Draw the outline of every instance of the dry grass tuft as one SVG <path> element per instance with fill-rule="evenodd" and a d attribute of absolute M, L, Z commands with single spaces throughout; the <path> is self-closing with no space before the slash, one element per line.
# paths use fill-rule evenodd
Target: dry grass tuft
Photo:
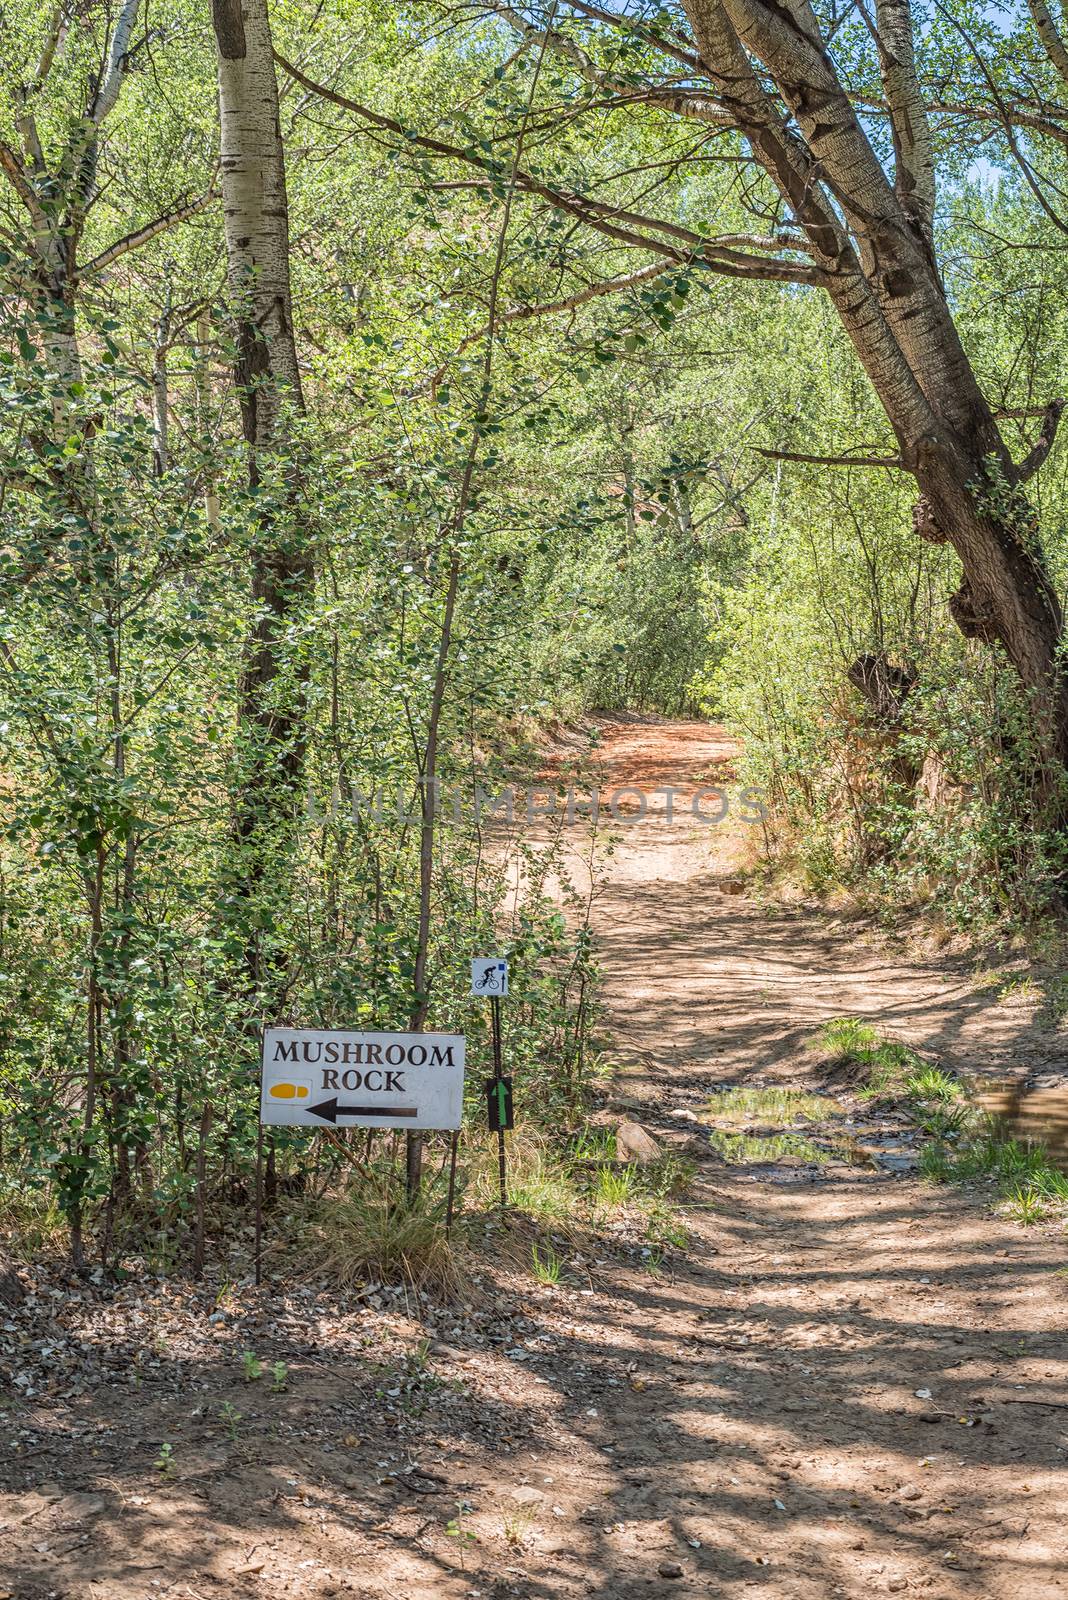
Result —
<path fill-rule="evenodd" d="M 344 1288 L 362 1282 L 402 1283 L 448 1298 L 459 1298 L 465 1286 L 464 1253 L 455 1223 L 451 1239 L 445 1229 L 446 1203 L 443 1184 L 427 1182 L 414 1201 L 409 1201 L 397 1174 L 392 1170 L 355 1179 L 343 1195 L 325 1201 L 320 1212 L 319 1228 L 322 1264 Z"/>

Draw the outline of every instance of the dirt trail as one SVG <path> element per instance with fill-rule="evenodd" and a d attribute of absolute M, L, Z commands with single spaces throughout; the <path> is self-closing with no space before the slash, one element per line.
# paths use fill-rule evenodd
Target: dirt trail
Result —
<path fill-rule="evenodd" d="M 973 959 L 941 955 L 922 960 L 888 936 L 880 939 L 869 929 L 861 939 L 854 918 L 799 906 L 765 905 L 741 894 L 737 868 L 751 859 L 750 824 L 741 821 L 734 770 L 736 747 L 720 728 L 697 723 L 669 723 L 635 717 L 606 723 L 598 764 L 603 798 L 629 784 L 646 792 L 646 815 L 638 818 L 636 796 L 626 793 L 618 803 L 617 837 L 605 888 L 598 901 L 598 938 L 617 1047 L 651 1052 L 662 1066 L 684 1055 L 697 1070 L 754 1068 L 763 1076 L 795 1073 L 800 1049 L 822 1021 L 847 1014 L 872 1019 L 884 1031 L 934 1055 L 958 1073 L 1060 1084 L 1068 1083 L 1068 1033 L 1047 1025 L 1045 997 L 1032 985 L 1021 985 L 1014 997 L 999 1001 L 997 981 L 985 989 L 976 983 Z M 705 785 L 725 785 L 732 803 L 724 824 L 694 821 L 693 797 Z M 671 822 L 662 785 L 676 788 Z M 715 801 L 704 799 L 697 809 L 715 816 Z"/>
<path fill-rule="evenodd" d="M 654 1523 L 694 1583 L 724 1595 L 760 1587 L 778 1597 L 916 1590 L 939 1596 L 1047 1596 L 1068 1590 L 1068 1352 L 1063 1232 L 1029 1232 L 991 1216 L 980 1201 L 897 1174 L 833 1165 L 822 1173 L 789 1160 L 750 1172 L 702 1163 L 699 1197 L 688 1218 L 696 1236 L 686 1266 L 649 1304 L 632 1306 L 643 1361 L 661 1358 L 677 1397 L 669 1411 L 627 1398 L 627 1423 L 616 1408 L 618 1438 L 652 1433 Z M 620 828 L 595 919 L 613 1052 L 627 1064 L 614 1103 L 665 1140 L 687 1131 L 712 1086 L 804 1082 L 814 1067 L 804 1047 L 822 1021 L 846 1015 L 863 1017 L 962 1074 L 1067 1085 L 1065 1038 L 1043 1029 L 1039 999 L 1004 1003 L 978 988 L 966 963 L 907 960 L 847 919 L 804 908 L 765 907 L 738 892 L 746 825 L 695 823 L 690 798 L 704 782 L 732 785 L 733 746 L 716 728 L 631 720 L 605 729 L 600 794 L 631 783 L 646 789 L 646 813 Z M 676 787 L 671 821 L 659 786 Z M 658 1534 L 633 1530 L 638 1551 Z"/>
<path fill-rule="evenodd" d="M 744 834 L 692 822 L 684 812 L 622 826 L 594 912 L 613 1050 L 623 1065 L 603 1114 L 634 1114 L 666 1144 L 697 1148 L 697 1178 L 684 1210 L 690 1247 L 649 1272 L 625 1231 L 579 1242 L 559 1286 L 540 1284 L 496 1255 L 489 1221 L 481 1307 L 469 1314 L 413 1306 L 383 1287 L 348 1305 L 325 1291 L 135 1289 L 40 1321 L 9 1320 L 24 1380 L 8 1412 L 0 1512 L 0 1577 L 15 1600 L 146 1600 L 157 1595 L 424 1599 L 631 1600 L 687 1595 L 810 1600 L 915 1591 L 936 1600 L 1051 1600 L 1068 1592 L 1068 1354 L 1063 1232 L 1021 1228 L 990 1215 L 981 1196 L 928 1187 L 912 1176 L 844 1164 L 729 1167 L 708 1149 L 695 1116 L 714 1084 L 766 1082 L 813 1071 L 802 1045 L 823 1018 L 854 1013 L 974 1071 L 1015 1066 L 1058 1075 L 1056 1040 L 1033 1034 L 1034 1016 L 976 993 L 962 972 L 890 958 L 845 921 L 802 910 L 765 910 L 735 889 Z M 702 725 L 617 722 L 605 733 L 603 786 L 705 783 L 728 772 L 730 744 Z M 239 1381 L 243 1349 L 289 1364 L 284 1393 Z M 174 1443 L 174 1474 L 151 1470 L 162 1441 Z M 219 1426 L 227 1404 L 242 1420 Z"/>

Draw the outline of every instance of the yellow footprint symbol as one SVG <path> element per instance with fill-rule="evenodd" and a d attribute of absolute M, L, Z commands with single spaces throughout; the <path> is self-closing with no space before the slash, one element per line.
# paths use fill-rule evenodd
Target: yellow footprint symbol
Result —
<path fill-rule="evenodd" d="M 276 1083 L 271 1085 L 269 1091 L 270 1097 L 282 1100 L 299 1100 L 308 1097 L 310 1090 L 310 1083 L 306 1082 L 296 1083 Z"/>

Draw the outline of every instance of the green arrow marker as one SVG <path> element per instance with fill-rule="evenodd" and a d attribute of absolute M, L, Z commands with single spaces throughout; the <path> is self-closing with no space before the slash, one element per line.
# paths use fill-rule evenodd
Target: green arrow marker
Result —
<path fill-rule="evenodd" d="M 503 1127 L 506 1117 L 506 1087 L 503 1080 L 498 1080 L 496 1087 L 496 1091 L 498 1106 L 498 1116 L 499 1124 Z"/>

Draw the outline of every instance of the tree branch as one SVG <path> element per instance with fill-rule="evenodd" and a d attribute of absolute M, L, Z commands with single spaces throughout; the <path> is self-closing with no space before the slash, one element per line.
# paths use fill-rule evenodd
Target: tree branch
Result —
<path fill-rule="evenodd" d="M 585 0 L 564 0 L 569 8 L 591 19 L 605 24 L 618 31 L 628 33 L 641 38 L 686 67 L 687 71 L 696 75 L 706 75 L 707 68 L 696 48 L 680 45 L 658 33 L 639 19 L 610 11 Z"/>
<path fill-rule="evenodd" d="M 601 281 L 554 302 L 523 306 L 498 314 L 495 326 L 575 310 L 599 297 L 622 292 L 675 270 L 673 262 L 658 261 L 634 272 L 611 279 Z M 470 346 L 483 340 L 494 329 L 488 323 L 464 337 L 448 359 L 453 361 Z M 412 395 L 437 389 L 446 370 L 447 361 L 437 369 L 429 380 L 424 380 Z"/>
<path fill-rule="evenodd" d="M 727 276 L 818 285 L 827 277 L 820 267 L 743 253 L 685 228 L 570 192 L 553 188 L 520 169 L 514 176 L 515 186 L 572 215 L 599 232 L 619 242 L 653 252 L 678 265 L 699 265 Z M 463 148 L 404 128 L 401 124 L 312 80 L 276 51 L 275 59 L 282 68 L 311 92 L 357 115 L 375 127 L 388 131 L 408 144 L 480 169 L 495 183 L 504 181 L 498 164 L 472 147 Z M 669 236 L 658 239 L 656 232 Z"/>
<path fill-rule="evenodd" d="M 956 16 L 947 10 L 940 0 L 935 0 L 936 9 L 942 14 L 965 43 L 985 81 L 998 113 L 1009 149 L 1033 195 L 1044 212 L 1062 233 L 1068 233 L 1068 223 L 1058 213 L 1043 193 L 1042 187 L 1015 134 L 1009 111 L 982 52 Z"/>
<path fill-rule="evenodd" d="M 181 202 L 149 223 L 116 241 L 89 261 L 77 269 L 79 278 L 102 270 L 122 256 L 148 242 L 159 234 L 197 214 L 219 197 L 219 190 L 212 188 L 200 196 Z"/>
<path fill-rule="evenodd" d="M 952 103 L 935 102 L 929 108 L 933 114 L 975 119 L 979 121 L 996 123 L 1003 129 L 1007 120 L 1011 126 L 1024 128 L 1054 140 L 1063 145 L 1068 145 L 1068 127 L 1061 126 L 1052 114 L 1041 115 L 1011 103 L 1003 103 L 1000 110 L 985 106 L 969 106 Z M 1068 110 L 1062 114 L 1068 116 Z"/>
<path fill-rule="evenodd" d="M 829 456 L 769 449 L 762 447 L 753 447 L 756 452 L 769 459 L 809 464 L 840 467 L 890 468 L 904 470 L 909 470 L 901 456 Z"/>
<path fill-rule="evenodd" d="M 35 190 L 29 180 L 17 155 L 6 142 L 0 140 L 0 168 L 7 177 L 16 193 L 29 213 L 35 233 L 39 237 L 48 234 L 48 220 Z"/>
<path fill-rule="evenodd" d="M 1054 442 L 1062 413 L 1068 403 L 1065 399 L 1053 399 L 1045 409 L 1042 426 L 1035 444 L 1017 469 L 1018 482 L 1027 482 L 1039 469 L 1048 457 Z"/>
<path fill-rule="evenodd" d="M 631 102 L 638 98 L 631 82 L 597 66 L 586 51 L 559 29 L 545 29 L 530 21 L 503 0 L 485 6 L 487 13 L 499 16 L 525 41 L 546 44 L 571 63 L 582 77 L 602 90 L 609 90 L 623 101 Z M 727 113 L 710 97 L 686 91 L 650 85 L 639 92 L 642 103 L 673 112 L 678 115 L 724 127 L 732 126 Z M 617 19 L 618 27 L 623 19 Z"/>

